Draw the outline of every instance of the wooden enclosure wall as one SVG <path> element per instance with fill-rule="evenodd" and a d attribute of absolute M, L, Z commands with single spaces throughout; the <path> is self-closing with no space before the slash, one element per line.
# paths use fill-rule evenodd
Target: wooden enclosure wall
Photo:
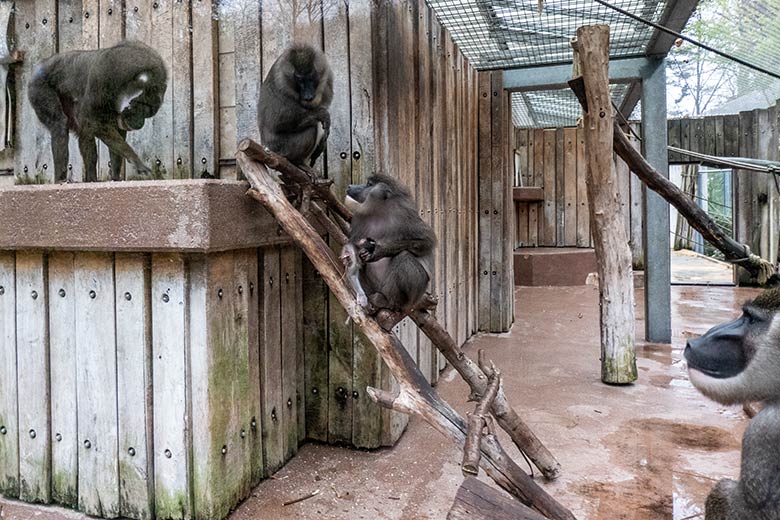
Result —
<path fill-rule="evenodd" d="M 273 473 L 295 454 L 306 435 L 301 307 L 300 252 L 294 246 L 286 245 L 209 254 L 0 251 L 0 456 L 0 493 L 29 502 L 58 503 L 96 516 L 142 518 L 223 518 L 264 477 Z"/>
<path fill-rule="evenodd" d="M 502 189 L 491 172 L 506 171 L 510 152 L 502 153 L 504 110 L 491 102 L 483 117 L 493 111 L 501 119 L 484 119 L 494 138 L 481 149 L 494 155 L 483 184 L 478 184 L 479 101 L 501 99 L 501 92 L 480 93 L 480 80 L 431 11 L 422 1 L 239 0 L 231 2 L 159 0 L 38 0 L 17 4 L 16 47 L 27 52 L 23 65 L 15 66 L 18 116 L 15 157 L 17 183 L 52 181 L 49 137 L 28 105 L 26 88 L 34 63 L 60 50 L 108 47 L 124 37 L 142 40 L 160 52 L 169 70 L 169 84 L 162 109 L 139 131 L 130 133 L 130 142 L 159 179 L 212 176 L 239 178 L 233 157 L 240 138 L 259 138 L 256 120 L 256 101 L 260 83 L 276 58 L 292 41 L 307 42 L 324 49 L 334 73 L 334 99 L 331 107 L 332 125 L 327 154 L 316 168 L 333 181 L 336 193 L 343 193 L 349 183 L 363 182 L 374 171 L 400 177 L 409 186 L 424 219 L 433 225 L 438 238 L 434 288 L 439 297 L 437 316 L 460 345 L 478 329 L 506 330 L 511 322 L 512 285 L 497 279 L 511 275 L 510 247 L 501 249 L 502 220 L 510 213 L 490 199 Z M 407 419 L 380 409 L 364 394 L 366 385 L 382 387 L 392 384 L 376 353 L 346 322 L 346 316 L 307 261 L 289 265 L 284 258 L 281 266 L 293 280 L 301 280 L 303 321 L 306 438 L 365 447 L 393 444 Z M 408 320 L 397 331 L 426 376 L 434 382 L 444 361 Z M 478 251 L 478 218 L 483 208 L 497 234 Z M 76 181 L 81 169 L 76 143 L 72 137 L 70 157 Z M 478 318 L 480 310 L 500 307 L 507 319 Z M 101 147 L 98 178 L 108 178 L 108 153 Z M 485 190 L 489 207 L 477 208 L 481 190 Z M 478 274 L 491 284 L 478 287 Z M 135 178 L 132 165 L 128 167 L 127 178 Z"/>
<path fill-rule="evenodd" d="M 544 200 L 539 202 L 515 202 L 516 233 L 514 247 L 592 247 L 586 184 L 586 170 L 584 129 L 570 127 L 553 129 L 514 129 L 516 162 L 519 173 L 519 185 L 543 187 Z M 642 184 L 619 157 L 614 156 L 614 162 L 620 184 L 619 189 L 620 203 L 623 208 L 624 223 L 630 243 L 635 269 L 643 266 L 642 239 Z M 639 147 L 639 142 L 632 137 L 632 142 Z"/>
<path fill-rule="evenodd" d="M 735 115 L 713 116 L 698 118 L 670 120 L 668 124 L 669 145 L 713 156 L 740 157 L 780 161 L 780 103 L 769 108 L 744 112 Z M 735 169 L 733 177 L 733 198 L 734 238 L 750 247 L 753 252 L 777 264 L 780 244 L 780 194 L 772 175 Z M 699 162 L 693 158 L 670 152 L 670 163 Z M 739 282 L 749 282 L 750 278 L 742 269 L 736 271 Z"/>
<path fill-rule="evenodd" d="M 478 328 L 483 331 L 499 332 L 508 331 L 514 320 L 514 293 L 513 238 L 515 234 L 515 224 L 512 189 L 514 174 L 513 146 L 514 134 L 511 119 L 511 106 L 509 93 L 503 90 L 503 72 L 479 72 L 479 109 L 478 114 L 479 144 L 478 156 L 479 164 L 478 193 L 479 199 L 478 216 L 479 228 L 478 287 L 479 291 Z"/>

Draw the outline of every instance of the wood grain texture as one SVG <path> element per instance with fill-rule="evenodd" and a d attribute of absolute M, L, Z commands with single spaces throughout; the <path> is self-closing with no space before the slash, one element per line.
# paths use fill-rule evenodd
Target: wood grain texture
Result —
<path fill-rule="evenodd" d="M 113 255 L 104 253 L 78 253 L 75 257 L 75 294 L 77 311 L 76 318 L 77 398 L 79 443 L 78 464 L 78 497 L 79 509 L 91 515 L 112 518 L 120 515 L 118 457 L 117 374 L 117 358 L 115 328 L 115 293 Z"/>
<path fill-rule="evenodd" d="M 150 255 L 132 254 L 116 254 L 114 260 L 115 285 L 118 425 L 119 491 L 120 512 L 122 516 L 140 519 L 152 518 L 154 509 L 153 468 L 152 380 L 151 301 Z"/>
<path fill-rule="evenodd" d="M 154 457 L 155 511 L 157 516 L 175 519 L 186 518 L 192 514 L 192 499 L 189 486 L 191 471 L 190 450 L 191 414 L 187 406 L 189 367 L 189 353 L 187 349 L 188 275 L 186 261 L 182 255 L 154 253 L 152 257 L 151 271 L 152 275 L 151 286 L 152 321 Z"/>
<path fill-rule="evenodd" d="M 77 394 L 76 305 L 77 294 L 75 290 L 74 254 L 67 252 L 57 252 L 50 255 L 48 265 L 49 322 L 51 370 L 51 426 L 53 438 L 52 447 L 52 501 L 74 508 L 78 506 L 78 421 L 77 406 L 74 406 Z"/>
<path fill-rule="evenodd" d="M 17 382 L 16 273 L 16 261 L 14 252 L 0 251 L 0 377 L 4 381 Z M 11 497 L 19 497 L 19 433 L 18 410 L 18 384 L 0 385 L 0 494 Z"/>
<path fill-rule="evenodd" d="M 51 499 L 51 450 L 49 405 L 50 401 L 50 371 L 49 342 L 47 322 L 47 267 L 45 254 L 38 252 L 16 252 L 16 323 L 19 432 L 20 499 L 24 501 L 48 503 Z"/>

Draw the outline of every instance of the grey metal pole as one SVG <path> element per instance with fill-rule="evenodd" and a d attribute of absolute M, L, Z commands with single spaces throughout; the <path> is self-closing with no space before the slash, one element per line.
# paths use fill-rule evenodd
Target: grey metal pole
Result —
<path fill-rule="evenodd" d="M 670 261 L 669 204 L 660 196 L 644 187 L 644 232 L 645 284 L 645 337 L 648 342 L 671 343 L 671 284 Z M 668 178 L 667 124 L 665 61 L 659 58 L 642 71 L 642 130 L 644 154 L 649 163 L 659 172 Z"/>

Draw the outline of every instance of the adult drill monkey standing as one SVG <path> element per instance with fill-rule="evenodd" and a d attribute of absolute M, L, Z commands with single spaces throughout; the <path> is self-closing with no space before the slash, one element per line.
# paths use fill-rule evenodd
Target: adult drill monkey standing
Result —
<path fill-rule="evenodd" d="M 420 218 L 408 190 L 395 179 L 386 175 L 372 175 L 364 185 L 351 185 L 347 192 L 347 203 L 353 211 L 350 238 L 342 253 L 348 276 L 354 288 L 360 305 L 368 308 L 369 313 L 375 313 L 380 309 L 406 313 L 418 306 L 423 300 L 431 276 L 433 265 L 433 253 L 436 241 L 433 229 Z"/>
<path fill-rule="evenodd" d="M 139 174 L 148 174 L 152 171 L 144 164 L 126 140 L 127 131 L 140 129 L 147 118 L 156 114 L 162 104 L 167 85 L 167 73 L 162 59 L 157 52 L 140 42 L 124 41 L 111 48 L 85 51 L 73 51 L 57 54 L 37 64 L 30 79 L 28 96 L 36 115 L 51 133 L 51 144 L 55 170 L 55 183 L 68 180 L 68 138 L 69 130 L 76 134 L 84 164 L 84 181 L 97 181 L 97 154 L 96 137 L 109 147 L 112 180 L 119 180 L 123 159 L 131 160 Z"/>
<path fill-rule="evenodd" d="M 294 45 L 286 50 L 273 64 L 261 86 L 258 103 L 258 123 L 262 143 L 272 151 L 284 156 L 294 164 L 313 166 L 317 159 L 324 151 L 330 128 L 330 117 L 328 109 L 333 98 L 333 75 L 323 53 L 308 45 Z"/>
<path fill-rule="evenodd" d="M 691 381 L 695 387 L 708 397 L 722 404 L 733 404 L 751 401 L 766 401 L 766 407 L 752 419 L 743 437 L 740 476 L 738 481 L 724 479 L 718 482 L 707 498 L 705 508 L 705 520 L 780 520 L 780 388 L 780 289 L 769 289 L 743 307 L 743 313 L 738 319 L 712 328 L 703 336 L 688 341 L 685 351 Z"/>

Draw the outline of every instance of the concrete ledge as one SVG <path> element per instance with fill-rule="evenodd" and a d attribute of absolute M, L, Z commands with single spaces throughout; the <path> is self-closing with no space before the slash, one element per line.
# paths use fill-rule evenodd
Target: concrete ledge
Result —
<path fill-rule="evenodd" d="M 515 285 L 532 286 L 572 286 L 585 285 L 586 279 L 589 273 L 597 271 L 594 249 L 584 248 L 559 248 L 545 247 L 543 248 L 519 248 L 514 251 Z"/>
<path fill-rule="evenodd" d="M 93 251 L 158 251 L 209 252 L 256 247 L 289 242 L 289 238 L 281 234 L 273 217 L 256 202 L 244 195 L 249 186 L 246 182 L 218 180 L 182 180 L 178 181 L 151 181 L 88 183 L 61 185 L 27 185 L 0 189 L 0 250 L 42 249 Z"/>

